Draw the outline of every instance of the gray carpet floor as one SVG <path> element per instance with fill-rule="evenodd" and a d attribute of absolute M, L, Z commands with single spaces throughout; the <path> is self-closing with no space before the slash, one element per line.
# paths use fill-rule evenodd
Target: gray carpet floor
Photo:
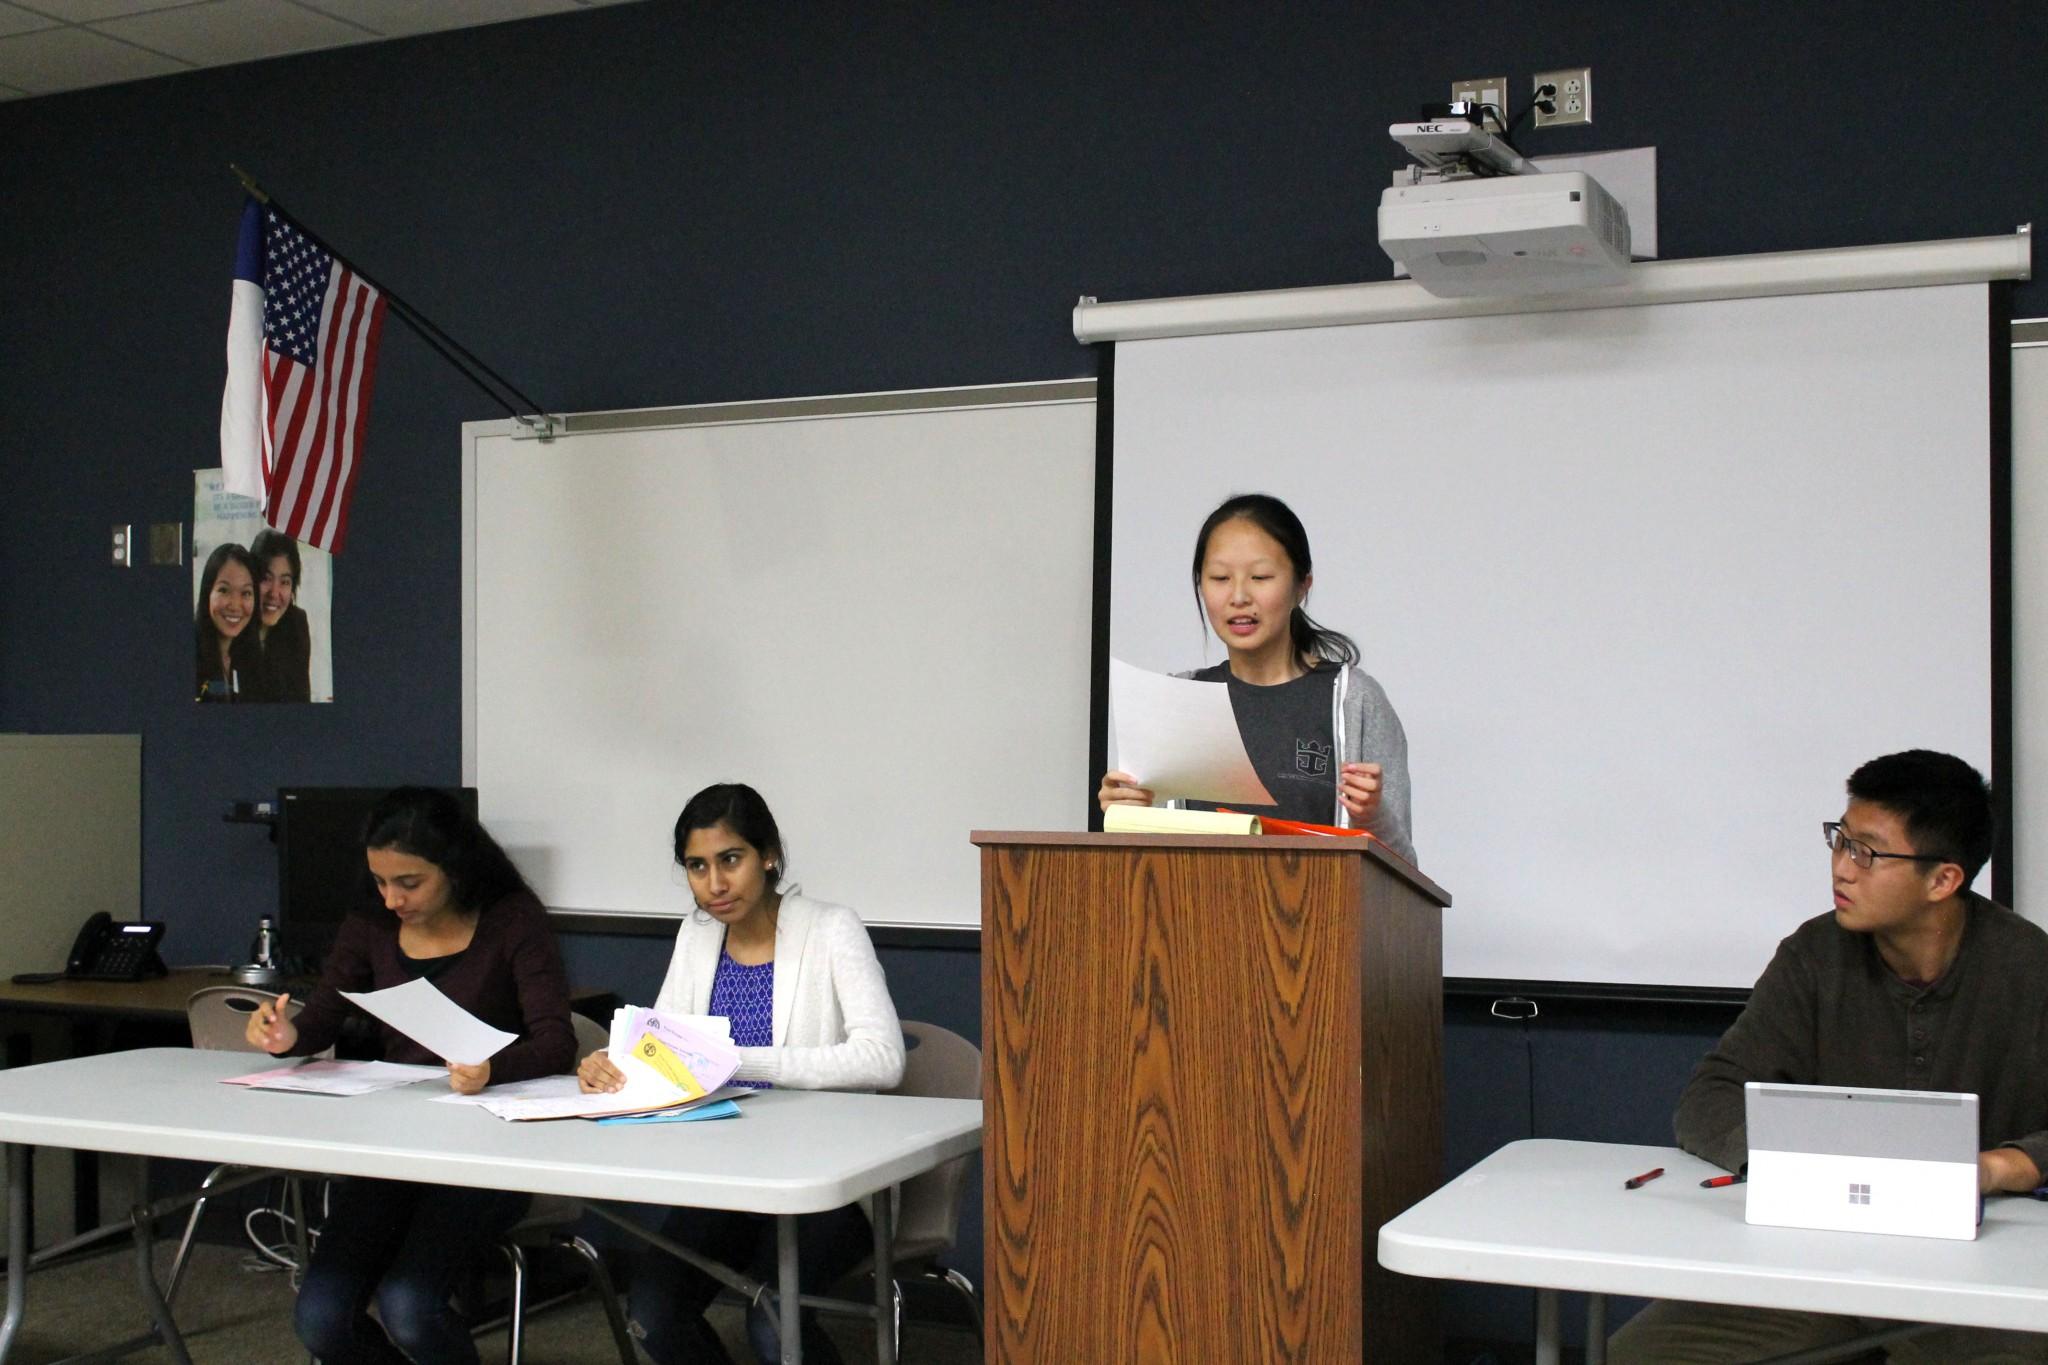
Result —
<path fill-rule="evenodd" d="M 174 1305 L 174 1314 L 195 1365 L 293 1365 L 307 1360 L 291 1332 L 292 1287 L 285 1272 L 257 1268 L 261 1263 L 246 1251 L 232 1246 L 199 1246 Z M 29 1282 L 28 1311 L 13 1359 L 35 1365 L 106 1348 L 147 1331 L 150 1322 L 138 1288 L 133 1251 L 121 1246 L 102 1255 L 34 1272 Z M 527 1365 L 616 1365 L 617 1357 L 600 1308 L 588 1294 L 528 1318 L 524 1356 Z M 982 1357 L 973 1333 L 957 1326 L 906 1321 L 899 1356 L 908 1365 L 969 1365 Z M 850 1365 L 875 1360 L 871 1325 L 847 1318 L 829 1322 L 828 1329 Z M 747 1362 L 741 1310 L 719 1304 L 710 1313 L 736 1362 Z M 501 1328 L 477 1339 L 483 1361 L 505 1359 L 506 1334 Z M 173 1360 L 166 1348 L 154 1344 L 123 1358 L 144 1365 Z M 160 1248 L 160 1266 L 168 1269 L 169 1248 Z"/>

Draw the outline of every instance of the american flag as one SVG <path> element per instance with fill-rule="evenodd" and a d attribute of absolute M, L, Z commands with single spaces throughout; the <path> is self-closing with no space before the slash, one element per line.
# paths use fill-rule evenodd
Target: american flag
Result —
<path fill-rule="evenodd" d="M 222 461 L 227 490 L 263 499 L 269 524 L 291 536 L 337 554 L 342 550 L 368 416 L 386 302 L 382 294 L 274 209 L 251 199 L 245 205 L 239 236 L 228 342 L 228 375 L 221 414 Z"/>

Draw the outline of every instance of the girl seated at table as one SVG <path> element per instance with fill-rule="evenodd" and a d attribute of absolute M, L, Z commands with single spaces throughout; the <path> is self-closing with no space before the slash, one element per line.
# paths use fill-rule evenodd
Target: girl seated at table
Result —
<path fill-rule="evenodd" d="M 253 1012 L 246 1032 L 250 1043 L 278 1056 L 318 1053 L 341 1038 L 346 1024 L 371 1022 L 339 993 L 387 988 L 422 978 L 484 1022 L 519 1036 L 508 1047 L 475 1066 L 445 1062 L 450 1089 L 472 1095 L 488 1085 L 566 1072 L 575 1063 L 566 974 L 545 911 L 504 851 L 456 798 L 440 791 L 404 787 L 380 799 L 365 822 L 364 846 L 368 872 L 390 916 L 351 915 L 343 922 L 312 998 L 295 1020 L 286 1016 L 287 994 Z M 479 1359 L 466 1326 L 447 1299 L 466 1258 L 516 1223 L 531 1199 L 524 1193 L 358 1178 L 339 1183 L 297 1301 L 295 1324 L 300 1340 L 326 1365 L 473 1365 Z M 432 1065 L 442 1060 L 386 1025 L 375 1026 L 384 1061 Z M 365 1311 L 374 1297 L 382 1327 Z"/>
<path fill-rule="evenodd" d="M 726 1016 L 742 1058 L 735 1082 L 756 1087 L 855 1090 L 888 1089 L 902 1078 L 904 1051 L 900 1024 L 866 928 L 853 910 L 809 898 L 787 882 L 787 860 L 776 822 L 761 795 L 744 784 L 716 784 L 695 794 L 682 810 L 673 833 L 674 857 L 685 871 L 697 911 L 684 921 L 656 1007 L 669 1012 Z M 731 1361 L 702 1314 L 721 1286 L 714 1278 L 672 1256 L 642 1255 L 631 1278 L 630 1313 L 645 1350 L 658 1365 Z M 765 1281 L 774 1280 L 776 1238 L 773 1218 L 751 1213 L 688 1208 L 671 1211 L 661 1229 L 664 1236 Z M 799 1219 L 801 1292 L 821 1293 L 872 1250 L 872 1232 L 858 1204 Z M 749 1338 L 761 1362 L 782 1357 L 774 1308 L 758 1302 L 748 1310 Z M 600 1050 L 583 1059 L 577 1074 L 585 1092 L 616 1091 L 625 1079 Z M 841 1357 L 808 1312 L 803 1317 L 803 1357 L 830 1365 Z"/>

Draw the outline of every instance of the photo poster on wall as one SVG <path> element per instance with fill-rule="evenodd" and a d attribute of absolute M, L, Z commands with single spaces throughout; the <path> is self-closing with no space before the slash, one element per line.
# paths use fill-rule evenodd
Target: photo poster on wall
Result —
<path fill-rule="evenodd" d="M 188 679 L 197 701 L 253 703 L 330 702 L 334 700 L 331 623 L 333 556 L 268 527 L 261 501 L 226 491 L 221 468 L 195 470 L 193 546 L 195 654 Z"/>

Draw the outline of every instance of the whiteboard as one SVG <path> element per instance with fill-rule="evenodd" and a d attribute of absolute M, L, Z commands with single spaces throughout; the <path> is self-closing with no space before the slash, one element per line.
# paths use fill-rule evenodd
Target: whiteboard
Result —
<path fill-rule="evenodd" d="M 810 894 L 853 906 L 872 925 L 979 927 L 979 868 L 971 828 L 1082 828 L 1094 779 L 1087 769 L 1095 473 L 1093 380 L 571 418 L 570 434 L 547 443 L 513 437 L 503 422 L 465 426 L 465 782 L 478 787 L 480 814 L 552 909 L 677 916 L 691 904 L 672 857 L 672 826 L 686 798 L 712 781 L 746 781 L 761 790 L 780 822 L 790 874 Z"/>
<path fill-rule="evenodd" d="M 1209 509 L 1234 491 L 1268 490 L 1304 516 L 1316 557 L 1310 612 L 1355 637 L 1407 727 L 1419 863 L 1457 902 L 1445 918 L 1445 973 L 1459 977 L 1747 988 L 1784 934 L 1831 903 L 1819 822 L 1840 815 L 1845 776 L 1864 759 L 1910 746 L 1951 750 L 1989 774 L 1992 754 L 1989 301 L 1983 284 L 1126 341 L 1116 358 L 1110 652 L 1148 669 L 1185 669 L 1223 657 L 1203 631 L 1188 580 L 1193 533 Z"/>

